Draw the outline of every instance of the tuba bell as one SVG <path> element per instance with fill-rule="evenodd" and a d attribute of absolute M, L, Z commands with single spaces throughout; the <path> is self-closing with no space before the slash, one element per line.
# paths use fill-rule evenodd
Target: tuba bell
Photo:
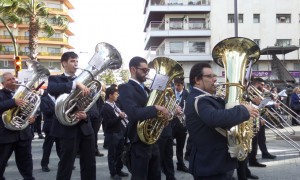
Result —
<path fill-rule="evenodd" d="M 158 105 L 166 107 L 170 113 L 170 117 L 167 119 L 164 118 L 161 112 L 158 112 L 158 117 L 156 118 L 148 119 L 143 121 L 139 121 L 137 125 L 137 134 L 141 141 L 147 144 L 154 144 L 159 138 L 164 128 L 174 116 L 177 107 L 176 98 L 172 88 L 168 87 L 172 81 L 176 77 L 183 77 L 184 71 L 180 64 L 173 60 L 169 58 L 165 57 L 156 57 L 149 65 L 150 69 L 152 66 L 156 71 L 156 75 L 167 76 L 168 80 L 164 90 L 152 89 L 149 96 L 146 106 Z"/>
<path fill-rule="evenodd" d="M 44 78 L 49 76 L 50 74 L 49 70 L 42 66 L 39 62 L 30 60 L 26 62 L 30 65 L 33 70 L 33 78 L 24 85 L 19 85 L 19 86 L 13 97 L 14 98 L 22 99 L 26 101 L 26 105 L 12 108 L 4 112 L 2 115 L 3 122 L 6 128 L 10 130 L 16 131 L 25 129 L 29 124 L 29 120 L 28 122 L 29 117 L 34 116 L 39 107 L 40 103 L 41 102 L 40 97 L 37 93 L 33 88 L 35 84 L 40 78 Z"/>
<path fill-rule="evenodd" d="M 241 37 L 235 37 L 226 39 L 220 42 L 213 48 L 212 55 L 214 62 L 220 66 L 224 68 L 225 74 L 225 78 L 226 82 L 221 85 L 225 85 L 226 91 L 225 97 L 226 105 L 227 109 L 246 102 L 243 98 L 243 96 L 245 89 L 244 79 L 246 71 L 246 67 L 251 61 L 254 63 L 259 59 L 260 55 L 260 50 L 256 43 L 249 39 Z M 229 152 L 231 157 L 235 157 L 239 160 L 244 160 L 252 149 L 251 144 L 254 133 L 253 125 L 254 123 L 252 117 L 251 119 L 231 128 L 231 129 L 227 131 L 227 139 L 229 147 Z"/>
<path fill-rule="evenodd" d="M 63 94 L 58 97 L 55 103 L 55 113 L 58 120 L 61 124 L 68 126 L 73 126 L 79 122 L 75 116 L 75 112 L 79 111 L 83 111 L 87 112 L 96 102 L 101 95 L 101 84 L 96 78 L 99 74 L 103 72 L 107 69 L 117 69 L 121 67 L 122 61 L 120 53 L 111 45 L 102 41 L 101 43 L 97 44 L 95 49 L 95 53 L 91 59 L 88 64 L 89 64 L 86 69 L 82 69 L 83 71 L 74 81 L 80 82 L 86 86 L 90 89 L 90 95 L 86 97 L 82 96 L 81 90 L 77 89 L 73 90 L 70 94 Z"/>

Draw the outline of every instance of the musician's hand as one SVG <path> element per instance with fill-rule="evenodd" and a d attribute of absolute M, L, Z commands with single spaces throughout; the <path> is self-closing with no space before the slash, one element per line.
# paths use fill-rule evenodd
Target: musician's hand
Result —
<path fill-rule="evenodd" d="M 255 105 L 259 105 L 261 102 L 262 101 L 261 98 L 257 97 L 256 97 L 252 99 L 252 101 Z"/>
<path fill-rule="evenodd" d="M 87 116 L 86 112 L 82 111 L 79 111 L 75 113 L 75 115 L 76 119 L 80 120 L 84 120 L 88 117 Z"/>
<path fill-rule="evenodd" d="M 260 121 L 262 126 L 265 125 L 265 120 L 261 118 L 260 117 Z"/>
<path fill-rule="evenodd" d="M 259 116 L 259 112 L 258 109 L 249 104 L 241 104 L 245 107 L 246 107 L 250 115 L 250 117 L 255 118 Z"/>
<path fill-rule="evenodd" d="M 16 105 L 18 106 L 22 106 L 26 105 L 26 101 L 25 100 L 16 98 L 15 101 Z"/>
<path fill-rule="evenodd" d="M 90 91 L 90 89 L 88 88 L 80 82 L 76 82 L 76 87 L 80 89 L 82 91 L 82 95 L 85 96 L 89 95 Z"/>
<path fill-rule="evenodd" d="M 126 115 L 124 112 L 120 112 L 119 115 L 122 119 L 124 119 Z"/>
<path fill-rule="evenodd" d="M 177 106 L 176 111 L 175 110 L 176 115 L 182 115 L 183 113 L 182 108 L 179 106 Z"/>
<path fill-rule="evenodd" d="M 36 118 L 37 117 L 32 116 L 28 118 L 28 120 L 29 124 L 33 124 L 35 122 Z"/>
<path fill-rule="evenodd" d="M 169 119 L 170 118 L 170 114 L 168 110 L 164 107 L 163 106 L 155 105 L 155 107 L 157 110 L 162 112 L 163 114 L 164 119 Z"/>

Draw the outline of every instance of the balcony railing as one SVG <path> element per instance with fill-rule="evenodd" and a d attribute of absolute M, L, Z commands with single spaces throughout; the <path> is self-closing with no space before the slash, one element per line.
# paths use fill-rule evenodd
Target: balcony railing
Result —
<path fill-rule="evenodd" d="M 173 21 L 169 23 L 163 22 L 159 22 L 155 21 L 150 23 L 150 30 L 162 31 L 167 30 L 200 30 L 198 29 L 208 30 L 211 28 L 207 27 L 207 23 L 202 21 L 193 21 L 189 22 L 177 21 Z"/>
<path fill-rule="evenodd" d="M 151 0 L 150 4 L 153 5 L 210 5 L 210 0 L 180 0 L 182 1 L 178 0 L 175 1 L 171 0 Z"/>
<path fill-rule="evenodd" d="M 38 56 L 61 56 L 62 53 L 56 53 L 44 52 L 40 52 L 39 51 Z M 14 51 L 0 51 L 0 55 L 14 55 Z M 20 51 L 19 50 L 18 55 L 23 56 L 29 56 L 29 52 Z"/>
<path fill-rule="evenodd" d="M 0 39 L 11 39 L 11 36 L 7 35 L 0 35 Z"/>
<path fill-rule="evenodd" d="M 49 37 L 51 38 L 45 37 L 39 37 L 38 39 L 42 41 L 53 41 L 64 42 L 68 42 L 68 39 L 66 38 L 53 38 Z M 29 37 L 27 36 L 17 36 L 17 39 L 20 40 L 29 40 Z"/>

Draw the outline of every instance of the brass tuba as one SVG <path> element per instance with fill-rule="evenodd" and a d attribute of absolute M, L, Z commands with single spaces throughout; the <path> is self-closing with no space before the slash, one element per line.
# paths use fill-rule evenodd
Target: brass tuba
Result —
<path fill-rule="evenodd" d="M 19 107 L 15 107 L 10 109 L 6 111 L 2 114 L 3 123 L 7 129 L 16 131 L 25 129 L 29 124 L 28 119 L 29 117 L 34 116 L 39 107 L 40 103 L 41 102 L 40 97 L 36 92 L 37 91 L 33 90 L 35 83 L 41 78 L 48 77 L 50 74 L 49 70 L 47 69 L 38 62 L 36 61 L 26 61 L 33 70 L 33 78 L 24 85 L 19 85 L 19 86 L 13 97 L 14 98 L 22 99 L 26 101 L 26 105 Z"/>
<path fill-rule="evenodd" d="M 101 43 L 97 44 L 95 49 L 95 53 L 91 59 L 88 64 L 89 64 L 87 68 L 82 70 L 82 73 L 73 81 L 81 82 L 90 89 L 90 95 L 86 97 L 82 96 L 82 92 L 78 89 L 73 90 L 70 94 L 63 94 L 58 97 L 55 104 L 55 113 L 58 120 L 61 124 L 68 126 L 72 126 L 80 122 L 76 119 L 75 114 L 76 111 L 83 111 L 87 112 L 97 101 L 101 94 L 101 84 L 96 78 L 96 76 L 103 72 L 107 69 L 117 69 L 121 67 L 122 63 L 122 59 L 120 53 L 111 45 L 102 41 Z"/>
<path fill-rule="evenodd" d="M 224 67 L 225 75 L 225 83 L 226 91 L 225 98 L 226 104 L 226 108 L 231 108 L 242 103 L 246 103 L 243 97 L 246 88 L 244 83 L 244 79 L 246 71 L 246 67 L 251 61 L 254 63 L 259 59 L 260 55 L 260 50 L 257 44 L 251 40 L 246 38 L 240 37 L 232 37 L 224 40 L 220 42 L 213 48 L 212 55 L 214 62 L 218 64 L 219 66 Z M 252 149 L 251 145 L 252 139 L 254 135 L 253 128 L 253 119 L 249 119 L 249 120 L 231 128 L 231 129 L 227 131 L 227 138 L 229 146 L 229 152 L 231 157 L 235 157 L 239 160 L 244 160 Z"/>
<path fill-rule="evenodd" d="M 180 64 L 173 60 L 169 58 L 165 57 L 156 57 L 149 65 L 150 69 L 152 67 L 156 70 L 156 74 L 161 75 L 168 77 L 166 88 L 164 90 L 152 89 L 149 96 L 146 106 L 158 105 L 166 107 L 170 113 L 170 117 L 167 119 L 163 118 L 162 113 L 158 111 L 158 117 L 156 118 L 148 119 L 143 121 L 139 121 L 137 125 L 137 132 L 139 137 L 141 141 L 147 144 L 154 144 L 158 139 L 163 129 L 169 122 L 173 118 L 175 111 L 177 107 L 176 98 L 172 88 L 168 87 L 172 81 L 176 77 L 183 77 L 184 71 Z"/>

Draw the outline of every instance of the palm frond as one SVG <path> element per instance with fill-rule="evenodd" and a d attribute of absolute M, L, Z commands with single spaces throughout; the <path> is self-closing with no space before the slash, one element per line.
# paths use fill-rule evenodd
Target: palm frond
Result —
<path fill-rule="evenodd" d="M 55 32 L 54 28 L 46 21 L 44 23 L 43 21 L 43 26 L 42 27 L 43 31 L 47 34 L 48 37 L 51 37 Z"/>

